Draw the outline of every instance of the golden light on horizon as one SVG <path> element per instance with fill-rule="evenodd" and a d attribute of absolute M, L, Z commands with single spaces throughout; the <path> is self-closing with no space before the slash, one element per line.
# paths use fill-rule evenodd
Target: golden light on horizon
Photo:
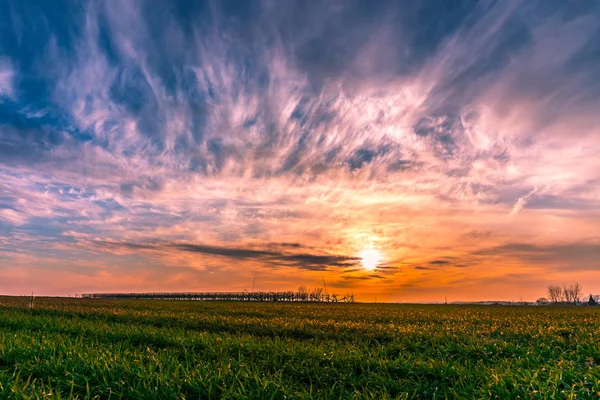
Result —
<path fill-rule="evenodd" d="M 374 270 L 378 266 L 382 259 L 381 252 L 373 248 L 369 248 L 362 251 L 360 255 L 361 255 L 361 261 L 364 268 L 368 270 Z"/>

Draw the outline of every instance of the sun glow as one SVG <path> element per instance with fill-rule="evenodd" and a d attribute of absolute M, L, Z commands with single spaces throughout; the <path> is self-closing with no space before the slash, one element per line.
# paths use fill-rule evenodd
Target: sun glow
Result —
<path fill-rule="evenodd" d="M 372 248 L 368 248 L 361 252 L 361 261 L 364 268 L 368 270 L 373 270 L 377 267 L 380 262 L 382 258 L 381 253 L 377 250 Z"/>

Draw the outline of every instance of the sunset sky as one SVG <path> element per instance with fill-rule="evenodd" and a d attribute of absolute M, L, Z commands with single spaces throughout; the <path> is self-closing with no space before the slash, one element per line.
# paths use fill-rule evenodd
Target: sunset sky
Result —
<path fill-rule="evenodd" d="M 327 285 L 329 292 L 353 292 L 363 301 L 441 301 L 493 299 L 532 300 L 544 295 L 547 284 L 580 282 L 585 295 L 600 292 L 600 2 L 593 1 L 247 1 L 14 1 L 3 1 L 0 16 L 0 294 L 70 295 L 89 292 L 232 291 L 255 290 L 286 290 Z"/>

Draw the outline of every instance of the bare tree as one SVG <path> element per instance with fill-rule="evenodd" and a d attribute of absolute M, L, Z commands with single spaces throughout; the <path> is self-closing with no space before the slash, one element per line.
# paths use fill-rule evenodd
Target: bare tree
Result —
<path fill-rule="evenodd" d="M 302 285 L 302 286 L 299 287 L 297 292 L 298 298 L 301 301 L 307 301 L 308 299 L 308 291 L 306 287 Z"/>
<path fill-rule="evenodd" d="M 561 286 L 557 285 L 549 285 L 547 289 L 548 291 L 548 297 L 551 303 L 558 303 L 562 301 L 563 301 L 564 297 L 563 289 Z"/>
<path fill-rule="evenodd" d="M 562 290 L 563 294 L 564 301 L 568 303 L 569 303 L 573 302 L 572 293 L 573 295 L 573 285 L 564 285 Z"/>
<path fill-rule="evenodd" d="M 566 284 L 563 288 L 563 291 L 565 299 L 567 302 L 576 304 L 580 301 L 582 294 L 582 289 L 578 282 L 577 283 L 566 286 Z"/>
<path fill-rule="evenodd" d="M 572 288 L 572 295 L 574 303 L 578 304 L 581 300 L 582 294 L 582 289 L 578 282 L 574 284 Z"/>
<path fill-rule="evenodd" d="M 323 297 L 323 288 L 319 287 L 312 289 L 310 296 L 311 301 L 315 301 L 318 302 L 322 301 Z"/>

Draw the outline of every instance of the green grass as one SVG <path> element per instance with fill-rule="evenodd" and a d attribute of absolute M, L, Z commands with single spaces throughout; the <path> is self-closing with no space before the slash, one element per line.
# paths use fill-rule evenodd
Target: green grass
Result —
<path fill-rule="evenodd" d="M 600 307 L 545 307 L 425 306 L 410 305 L 238 303 L 37 298 L 34 310 L 28 310 L 28 298 L 0 297 L 0 398 L 70 398 L 185 399 L 250 398 L 260 399 L 333 398 L 337 399 L 446 398 L 598 398 L 600 394 Z"/>

